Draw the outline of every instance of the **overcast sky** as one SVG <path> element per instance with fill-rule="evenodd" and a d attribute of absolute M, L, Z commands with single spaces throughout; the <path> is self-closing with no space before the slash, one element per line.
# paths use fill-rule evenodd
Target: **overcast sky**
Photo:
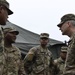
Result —
<path fill-rule="evenodd" d="M 50 38 L 61 41 L 65 42 L 64 41 L 66 40 L 67 41 L 70 39 L 66 36 L 63 36 L 61 32 L 57 26 L 57 25 L 60 21 L 60 19 L 64 14 L 71 13 L 75 13 L 75 1 L 73 0 L 7 0 L 10 4 L 10 9 L 13 10 L 14 14 L 10 16 L 9 17 L 9 21 L 23 28 L 33 32 L 39 34 L 43 32 L 49 33 L 50 34 Z"/>

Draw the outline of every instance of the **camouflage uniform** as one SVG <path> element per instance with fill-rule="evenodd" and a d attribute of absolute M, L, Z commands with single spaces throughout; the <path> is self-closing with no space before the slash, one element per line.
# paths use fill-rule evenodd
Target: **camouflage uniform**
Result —
<path fill-rule="evenodd" d="M 20 48 L 18 48 L 14 45 L 12 43 L 11 41 L 8 41 L 6 43 L 6 40 L 9 40 L 7 39 L 6 38 L 9 37 L 11 38 L 9 39 L 14 40 L 12 39 L 13 37 L 11 36 L 15 36 L 14 37 L 20 33 L 15 29 L 16 28 L 10 27 L 8 28 L 4 28 L 4 35 L 8 37 L 6 37 L 5 36 L 5 46 L 4 50 L 5 48 L 4 52 L 5 58 L 5 62 L 4 66 L 3 73 L 2 75 L 25 75 L 24 70 L 23 61 L 22 63 L 21 57 L 21 53 L 19 49 Z M 12 44 L 8 43 L 9 44 L 11 45 L 8 45 L 7 47 L 7 43 L 8 42 L 10 42 L 11 42 L 11 43 Z M 15 34 L 12 34 L 13 31 Z M 9 35 L 10 33 L 10 36 Z"/>
<path fill-rule="evenodd" d="M 13 13 L 9 8 L 9 3 L 5 0 L 0 0 L 0 10 L 1 8 L 0 12 L 3 12 L 1 13 L 0 14 L 0 75 L 3 75 L 3 71 L 5 62 L 4 49 L 4 37 L 3 30 L 1 26 L 2 25 L 6 24 L 7 16 L 13 14 Z M 7 10 L 8 14 L 3 14 L 6 12 L 5 9 Z M 3 11 L 3 7 L 5 7 L 4 12 L 1 11 Z M 2 9 L 1 7 L 2 5 Z M 5 18 L 5 16 L 6 16 L 6 17 Z"/>
<path fill-rule="evenodd" d="M 64 75 L 75 75 L 75 33 L 74 33 L 70 40 L 68 44 L 68 49 L 66 61 L 64 72 Z"/>
<path fill-rule="evenodd" d="M 75 36 L 74 27 L 72 32 L 72 28 L 71 30 L 70 28 L 71 33 L 68 35 L 70 38 L 69 42 L 68 43 L 68 48 L 66 60 L 65 65 L 64 71 L 64 75 L 75 75 Z M 63 24 L 67 21 L 74 21 L 75 23 L 75 15 L 73 14 L 68 14 L 64 15 L 61 19 L 61 22 L 56 26 L 61 27 L 62 27 Z M 72 24 L 73 23 L 69 24 L 72 25 Z M 75 25 L 74 23 L 73 25 Z M 72 33 L 72 36 L 71 34 Z M 67 35 L 67 34 L 66 33 L 66 35 Z"/>
<path fill-rule="evenodd" d="M 23 75 L 21 72 L 21 65 L 22 67 L 21 60 L 21 53 L 19 49 L 15 46 L 14 45 L 10 48 L 5 47 L 5 52 L 4 50 L 6 63 L 4 65 L 3 74 L 1 75 Z"/>
<path fill-rule="evenodd" d="M 53 72 L 52 71 L 53 66 L 52 68 L 53 63 L 52 54 L 49 50 L 48 51 L 47 44 L 49 40 L 49 34 L 47 33 L 41 33 L 40 36 L 40 43 L 42 43 L 38 46 L 31 48 L 26 56 L 25 55 L 24 61 L 24 65 L 26 73 L 30 75 L 52 75 Z M 44 43 L 43 44 L 43 42 L 44 42 Z"/>
<path fill-rule="evenodd" d="M 1 25 L 0 27 L 0 75 L 2 75 L 5 62 L 4 51 L 4 39 L 3 41 L 4 37 L 3 31 Z"/>
<path fill-rule="evenodd" d="M 60 71 L 59 71 L 58 75 L 63 75 L 64 66 L 65 64 L 65 60 L 62 59 L 62 56 L 58 57 L 60 58 L 54 60 L 54 62 L 58 67 Z M 66 54 L 67 52 L 67 46 L 63 46 L 62 48 L 61 46 L 61 53 L 65 52 Z M 66 55 L 65 58 L 66 60 Z"/>
<path fill-rule="evenodd" d="M 51 71 L 50 67 L 53 61 L 52 59 L 52 55 L 50 51 L 46 48 L 44 49 L 40 46 L 36 46 L 38 47 L 34 47 L 30 49 L 24 60 L 24 63 L 25 69 L 27 73 L 31 72 L 30 75 L 52 75 L 51 72 Z"/>

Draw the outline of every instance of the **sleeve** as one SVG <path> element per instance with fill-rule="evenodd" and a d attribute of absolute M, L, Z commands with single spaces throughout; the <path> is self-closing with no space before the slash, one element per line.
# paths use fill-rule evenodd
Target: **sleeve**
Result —
<path fill-rule="evenodd" d="M 33 62 L 32 61 L 34 57 L 35 53 L 35 48 L 31 48 L 27 54 L 24 59 L 24 68 L 26 73 L 30 73 L 32 71 L 32 67 L 31 67 Z"/>
<path fill-rule="evenodd" d="M 49 65 L 51 73 L 53 74 L 51 75 L 58 75 L 59 71 L 59 69 L 57 65 L 58 64 L 55 64 L 52 53 L 51 52 L 50 61 L 50 65 Z"/>
<path fill-rule="evenodd" d="M 4 52 L 4 36 L 1 26 L 0 27 L 0 74 L 2 75 L 2 73 L 5 61 Z"/>
<path fill-rule="evenodd" d="M 57 60 L 54 60 L 54 71 L 53 69 L 54 75 L 58 75 L 60 71 L 59 67 L 58 66 Z"/>
<path fill-rule="evenodd" d="M 50 51 L 50 67 L 54 65 L 53 64 L 54 62 L 52 53 Z"/>
<path fill-rule="evenodd" d="M 35 48 L 31 48 L 27 54 L 24 59 L 24 63 L 26 61 L 32 61 L 35 54 Z"/>
<path fill-rule="evenodd" d="M 21 59 L 19 71 L 19 75 L 26 75 L 24 68 L 24 61 L 22 60 Z"/>

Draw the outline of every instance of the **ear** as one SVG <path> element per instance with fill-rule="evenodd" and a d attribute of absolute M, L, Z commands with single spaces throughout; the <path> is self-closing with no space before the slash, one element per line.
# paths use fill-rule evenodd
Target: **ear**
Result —
<path fill-rule="evenodd" d="M 71 25 L 72 23 L 68 21 L 69 22 L 67 22 L 69 27 L 71 27 Z"/>

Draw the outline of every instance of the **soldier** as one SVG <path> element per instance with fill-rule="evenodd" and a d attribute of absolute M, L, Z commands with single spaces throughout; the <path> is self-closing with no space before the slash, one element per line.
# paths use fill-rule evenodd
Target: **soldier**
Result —
<path fill-rule="evenodd" d="M 40 45 L 35 47 L 31 48 L 27 54 L 24 59 L 24 65 L 26 73 L 30 75 L 52 75 L 51 68 L 53 61 L 52 57 L 52 53 L 48 50 L 47 45 L 49 41 L 49 34 L 47 33 L 41 33 L 40 36 Z"/>
<path fill-rule="evenodd" d="M 66 14 L 61 18 L 61 22 L 57 25 L 60 29 L 62 33 L 62 35 L 68 35 L 66 36 L 70 37 L 70 39 L 68 43 L 68 47 L 67 56 L 65 64 L 64 75 L 75 75 L 75 15 L 73 14 Z"/>
<path fill-rule="evenodd" d="M 67 51 L 67 46 L 62 46 L 64 47 L 61 47 L 60 57 L 59 58 L 54 60 L 55 64 L 58 66 L 59 70 L 60 70 L 58 75 L 63 75 L 63 71 L 65 63 Z"/>
<path fill-rule="evenodd" d="M 5 61 L 4 56 L 4 38 L 3 31 L 1 25 L 5 25 L 7 20 L 9 14 L 10 15 L 14 13 L 9 9 L 9 3 L 5 0 L 0 0 L 0 75 L 3 75 L 3 70 Z"/>
<path fill-rule="evenodd" d="M 1 75 L 25 75 L 24 70 L 23 66 L 24 67 L 23 65 L 22 67 L 21 58 L 21 53 L 19 49 L 20 48 L 18 48 L 14 45 L 12 44 L 15 43 L 16 37 L 19 33 L 19 32 L 14 29 L 16 28 L 4 28 L 4 38 L 5 52 L 4 50 L 5 56 L 5 61 L 6 59 L 5 63 L 6 62 L 4 65 L 3 74 Z"/>

